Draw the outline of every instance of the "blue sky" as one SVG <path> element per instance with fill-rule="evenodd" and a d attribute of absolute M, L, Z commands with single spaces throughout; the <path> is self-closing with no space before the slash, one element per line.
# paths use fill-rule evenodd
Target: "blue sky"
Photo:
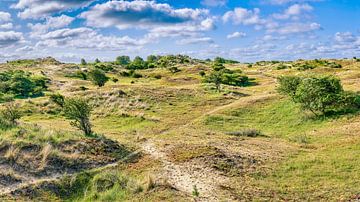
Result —
<path fill-rule="evenodd" d="M 145 57 L 150 54 L 184 54 L 203 59 L 218 56 L 234 59 L 244 62 L 252 62 L 262 60 L 286 60 L 320 58 L 339 58 L 360 56 L 360 1 L 354 0 L 197 0 L 163 0 L 151 1 L 137 0 L 131 1 L 114 0 L 0 0 L 0 61 L 24 58 L 31 58 L 51 56 L 66 62 L 78 62 L 82 57 L 90 61 L 96 58 L 103 60 L 112 60 L 119 55 L 141 56 Z"/>

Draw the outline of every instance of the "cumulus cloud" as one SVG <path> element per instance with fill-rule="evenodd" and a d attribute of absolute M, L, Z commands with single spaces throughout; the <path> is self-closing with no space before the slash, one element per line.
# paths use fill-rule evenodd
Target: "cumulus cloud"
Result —
<path fill-rule="evenodd" d="M 11 18 L 11 14 L 7 12 L 4 12 L 0 11 L 0 23 L 3 22 L 8 22 L 12 20 Z"/>
<path fill-rule="evenodd" d="M 256 8 L 252 10 L 249 10 L 244 8 L 238 7 L 239 8 L 235 8 L 233 11 L 229 11 L 224 14 L 223 19 L 224 22 L 231 22 L 237 25 L 241 25 L 239 24 L 246 25 L 262 25 L 266 23 L 266 20 L 261 18 L 260 15 L 260 9 Z"/>
<path fill-rule="evenodd" d="M 88 26 L 99 27 L 117 27 L 121 29 L 130 28 L 149 28 L 161 25 L 169 25 L 178 24 L 196 21 L 199 19 L 204 19 L 209 13 L 209 11 L 204 9 L 188 9 L 190 8 L 176 9 L 172 8 L 169 4 L 161 4 L 154 1 L 147 1 L 139 0 L 128 2 L 130 1 L 110 1 L 102 4 L 98 4 L 88 11 L 81 14 L 80 17 L 86 19 L 86 23 Z"/>
<path fill-rule="evenodd" d="M 95 0 L 50 0 L 52 1 L 46 0 L 19 0 L 16 4 L 12 5 L 12 8 L 18 9 L 22 11 L 18 13 L 18 17 L 22 18 L 23 19 L 33 18 L 33 19 L 45 17 L 49 16 L 55 13 L 59 13 L 65 11 L 86 6 Z"/>
<path fill-rule="evenodd" d="M 191 38 L 183 39 L 176 42 L 180 45 L 198 44 L 203 43 L 214 43 L 213 39 L 209 37 L 202 37 L 200 38 Z"/>
<path fill-rule="evenodd" d="M 245 37 L 246 35 L 246 33 L 242 32 L 234 32 L 234 33 L 227 35 L 227 39 L 231 39 Z"/>
<path fill-rule="evenodd" d="M 334 37 L 335 41 L 339 43 L 352 43 L 357 41 L 358 39 L 358 37 L 354 36 L 354 34 L 350 32 L 337 32 Z"/>
<path fill-rule="evenodd" d="M 264 3 L 268 3 L 277 5 L 281 5 L 293 3 L 299 3 L 314 2 L 320 2 L 324 0 L 263 0 Z"/>
<path fill-rule="evenodd" d="M 285 10 L 284 13 L 280 14 L 275 14 L 272 16 L 276 19 L 282 19 L 282 20 L 291 18 L 295 19 L 299 17 L 301 15 L 305 13 L 313 11 L 313 7 L 308 4 L 294 4 Z"/>
<path fill-rule="evenodd" d="M 135 39 L 128 36 L 119 37 L 115 36 L 105 36 L 96 32 L 95 30 L 89 28 L 81 27 L 72 29 L 68 28 L 56 30 L 43 35 L 41 38 L 42 40 L 37 43 L 35 47 L 64 47 L 80 49 L 88 49 L 88 48 L 100 50 L 115 50 L 126 49 L 132 47 L 143 46 L 148 42 L 142 39 Z"/>
<path fill-rule="evenodd" d="M 228 0 L 202 0 L 201 3 L 203 5 L 211 7 L 224 6 L 227 4 Z"/>
<path fill-rule="evenodd" d="M 13 28 L 13 24 L 11 23 L 6 23 L 4 24 L 0 24 L 0 29 L 12 29 Z"/>
<path fill-rule="evenodd" d="M 10 31 L 6 31 L 8 32 L 0 32 L 0 47 L 5 47 L 13 45 L 18 43 L 24 40 L 23 35 L 22 33 L 18 32 Z"/>
<path fill-rule="evenodd" d="M 274 29 L 268 29 L 267 32 L 270 33 L 277 33 L 282 35 L 293 34 L 306 33 L 316 31 L 322 29 L 321 25 L 317 23 L 313 22 L 314 23 L 288 23 L 284 25 L 278 27 Z"/>
<path fill-rule="evenodd" d="M 74 20 L 74 19 L 75 18 L 64 15 L 60 15 L 62 16 L 54 17 L 47 17 L 45 22 L 43 23 L 39 23 L 33 24 L 29 23 L 28 26 L 32 30 L 31 35 L 33 37 L 39 37 L 47 32 L 52 29 L 57 29 L 61 28 L 66 27 L 71 24 Z"/>

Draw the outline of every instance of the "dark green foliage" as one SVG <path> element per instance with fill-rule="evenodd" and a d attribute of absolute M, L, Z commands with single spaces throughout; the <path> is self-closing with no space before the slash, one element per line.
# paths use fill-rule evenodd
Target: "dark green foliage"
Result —
<path fill-rule="evenodd" d="M 150 63 L 156 63 L 158 61 L 158 57 L 154 55 L 149 55 L 147 58 L 147 62 Z"/>
<path fill-rule="evenodd" d="M 115 83 L 116 83 L 120 80 L 117 78 L 113 77 L 111 80 Z"/>
<path fill-rule="evenodd" d="M 99 86 L 100 87 L 104 86 L 105 84 L 109 79 L 102 70 L 96 69 L 92 69 L 94 70 L 91 70 L 88 74 L 89 77 L 94 84 Z"/>
<path fill-rule="evenodd" d="M 116 59 L 115 63 L 118 65 L 127 65 L 131 63 L 131 60 L 129 56 L 118 56 Z"/>
<path fill-rule="evenodd" d="M 278 80 L 279 84 L 280 84 L 277 90 L 282 94 L 289 96 L 292 98 L 294 98 L 299 84 L 301 83 L 302 79 L 302 78 L 295 76 L 281 76 L 283 77 L 279 77 Z"/>
<path fill-rule="evenodd" d="M 310 111 L 317 115 L 320 113 L 323 114 L 330 111 L 353 111 L 359 109 L 360 105 L 360 98 L 359 94 L 351 92 L 345 92 L 342 87 L 340 80 L 337 78 L 332 76 L 312 77 L 301 77 L 290 76 L 286 77 L 281 77 L 278 79 L 280 86 L 278 87 L 278 91 L 283 94 L 287 95 L 292 98 L 295 103 L 299 103 L 302 109 Z"/>
<path fill-rule="evenodd" d="M 317 67 L 311 64 L 305 63 L 307 64 L 303 64 L 298 67 L 297 70 L 302 70 L 300 71 L 308 70 L 316 68 Z"/>
<path fill-rule="evenodd" d="M 71 78 L 76 78 L 84 80 L 87 80 L 87 74 L 84 72 L 80 70 L 76 70 L 76 71 L 72 73 L 68 73 L 63 76 Z"/>
<path fill-rule="evenodd" d="M 220 57 L 216 57 L 215 59 L 214 57 L 214 63 L 225 64 L 235 64 L 239 63 L 238 61 L 226 59 Z"/>
<path fill-rule="evenodd" d="M 72 120 L 71 125 L 83 131 L 86 136 L 91 136 L 92 132 L 90 120 L 91 111 L 93 110 L 91 106 L 89 105 L 87 100 L 82 98 L 66 98 L 65 101 L 63 110 L 66 117 Z"/>
<path fill-rule="evenodd" d="M 142 78 L 143 76 L 135 71 L 136 70 L 132 70 L 128 71 L 124 71 L 120 72 L 120 75 L 124 77 L 138 78 Z"/>
<path fill-rule="evenodd" d="M 87 63 L 85 59 L 81 59 L 81 65 L 87 65 Z"/>
<path fill-rule="evenodd" d="M 51 94 L 50 96 L 50 100 L 56 104 L 61 107 L 64 107 L 65 101 L 65 97 L 59 93 L 55 93 L 57 94 Z"/>
<path fill-rule="evenodd" d="M 247 129 L 243 130 L 234 132 L 225 133 L 228 135 L 237 136 L 250 137 L 254 137 L 263 136 L 261 132 L 259 130 L 253 129 Z"/>
<path fill-rule="evenodd" d="M 308 78 L 304 78 L 297 88 L 295 96 L 295 101 L 300 104 L 303 109 L 312 111 L 314 113 L 318 112 L 318 111 L 323 113 L 327 110 L 332 109 L 336 104 L 338 100 L 339 96 L 343 91 L 340 81 L 338 78 L 326 76 L 327 77 L 323 77 L 315 78 L 316 77 Z"/>
<path fill-rule="evenodd" d="M 17 71 L 11 71 L 1 72 L 0 75 L 0 93 L 5 94 L 11 95 L 12 93 L 14 96 L 23 97 L 29 97 L 42 95 L 45 90 L 47 89 L 47 85 L 46 85 L 49 81 L 50 80 L 42 76 L 34 76 L 30 73 L 19 70 L 15 70 Z"/>
<path fill-rule="evenodd" d="M 206 76 L 205 70 L 204 72 L 202 69 L 199 73 L 200 76 L 202 77 Z"/>
<path fill-rule="evenodd" d="M 208 83 L 212 83 L 215 84 L 216 90 L 219 91 L 221 90 L 221 84 L 229 85 L 234 86 L 245 86 L 249 84 L 249 79 L 247 76 L 243 75 L 241 71 L 239 70 L 235 71 L 228 69 L 227 69 L 222 65 L 223 64 L 215 63 L 213 67 L 213 71 L 207 76 L 205 77 L 204 82 Z"/>
<path fill-rule="evenodd" d="M 147 69 L 147 64 L 141 57 L 137 56 L 136 56 L 132 62 L 125 67 L 128 69 L 134 70 L 139 69 Z"/>
<path fill-rule="evenodd" d="M 169 68 L 169 71 L 172 73 L 176 73 L 182 71 L 179 69 L 177 68 L 179 67 L 173 66 Z"/>
<path fill-rule="evenodd" d="M 103 70 L 101 71 L 108 72 L 114 70 L 114 67 L 112 65 L 103 63 L 99 63 L 95 65 L 95 68 L 98 69 Z"/>
<path fill-rule="evenodd" d="M 95 63 L 100 63 L 101 62 L 97 57 L 95 60 Z"/>

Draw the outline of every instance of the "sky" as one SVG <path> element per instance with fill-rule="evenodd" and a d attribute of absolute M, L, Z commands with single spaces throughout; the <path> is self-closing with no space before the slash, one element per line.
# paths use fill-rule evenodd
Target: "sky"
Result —
<path fill-rule="evenodd" d="M 345 58 L 360 57 L 360 0 L 197 0 L 135 0 L 131 1 L 127 0 L 0 0 L 0 61 L 51 56 L 63 62 L 79 62 L 82 57 L 91 62 L 97 58 L 103 61 L 112 61 L 119 55 L 139 56 L 144 57 L 148 55 L 183 54 L 202 59 L 212 58 L 219 56 L 244 62 L 253 62 L 263 60 L 287 60 L 325 58 Z"/>

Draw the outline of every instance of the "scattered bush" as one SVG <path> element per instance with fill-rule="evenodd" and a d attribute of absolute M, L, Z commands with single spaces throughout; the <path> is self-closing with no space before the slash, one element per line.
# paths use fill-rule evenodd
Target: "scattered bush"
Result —
<path fill-rule="evenodd" d="M 56 104 L 61 107 L 64 107 L 65 101 L 65 97 L 62 95 L 58 93 L 54 94 L 51 94 L 50 97 L 50 101 L 54 102 Z"/>
<path fill-rule="evenodd" d="M 94 84 L 99 86 L 100 87 L 104 86 L 105 84 L 109 79 L 105 74 L 104 72 L 98 69 L 94 69 L 92 70 L 88 73 L 88 75 L 89 77 Z"/>
<path fill-rule="evenodd" d="M 4 126 L 7 127 L 15 126 L 19 123 L 16 121 L 22 117 L 22 113 L 20 110 L 20 109 L 19 105 L 12 102 L 7 104 L 6 104 L 2 110 L 0 112 L 0 124 L 3 128 Z"/>
<path fill-rule="evenodd" d="M 83 131 L 86 136 L 91 136 L 92 134 L 90 119 L 92 108 L 89 104 L 88 101 L 82 98 L 66 98 L 65 101 L 63 110 L 66 117 L 72 120 L 71 125 Z"/>
<path fill-rule="evenodd" d="M 179 67 L 173 66 L 169 68 L 169 71 L 172 73 L 176 73 L 182 71 L 179 69 L 177 68 Z"/>
<path fill-rule="evenodd" d="M 262 134 L 259 130 L 253 129 L 246 129 L 241 131 L 231 132 L 227 133 L 227 135 L 238 136 L 251 137 L 255 137 L 262 136 Z"/>
<path fill-rule="evenodd" d="M 221 84 L 229 85 L 234 86 L 245 86 L 249 84 L 249 79 L 247 76 L 243 75 L 241 71 L 239 70 L 235 71 L 227 69 L 222 65 L 220 64 L 215 64 L 213 67 L 213 71 L 207 76 L 205 77 L 204 82 L 207 83 L 211 83 L 215 84 L 216 90 L 219 91 L 221 90 Z"/>
<path fill-rule="evenodd" d="M 204 72 L 202 69 L 199 73 L 200 76 L 202 77 L 206 76 L 205 70 Z"/>

